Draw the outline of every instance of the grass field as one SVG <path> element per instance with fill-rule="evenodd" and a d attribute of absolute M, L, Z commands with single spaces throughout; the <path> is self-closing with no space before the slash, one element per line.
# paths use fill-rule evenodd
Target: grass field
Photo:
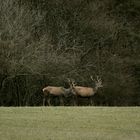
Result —
<path fill-rule="evenodd" d="M 0 140 L 140 140 L 140 108 L 138 107 L 80 107 L 15 107 L 11 107 L 7 108 L 2 106 L 0 109 Z"/>

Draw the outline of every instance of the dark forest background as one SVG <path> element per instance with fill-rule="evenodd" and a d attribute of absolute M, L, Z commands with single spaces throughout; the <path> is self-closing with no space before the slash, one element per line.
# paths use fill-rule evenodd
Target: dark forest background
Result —
<path fill-rule="evenodd" d="M 75 80 L 78 85 L 89 86 L 94 86 L 95 83 L 93 83 L 90 78 L 90 74 L 94 76 L 99 75 L 102 79 L 104 87 L 94 96 L 94 105 L 123 106 L 134 105 L 140 105 L 140 0 L 0 0 L 0 106 L 35 106 L 42 105 L 42 88 L 46 85 L 63 86 L 67 88 L 69 87 L 67 78 L 71 78 Z M 65 105 L 71 105 L 72 98 L 65 98 Z M 52 99 L 52 105 L 59 105 L 59 100 L 56 98 Z M 88 99 L 81 99 L 81 105 L 88 105 Z"/>

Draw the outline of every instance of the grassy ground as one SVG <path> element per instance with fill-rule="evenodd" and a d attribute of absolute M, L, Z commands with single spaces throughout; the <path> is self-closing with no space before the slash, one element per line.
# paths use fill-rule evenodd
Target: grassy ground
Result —
<path fill-rule="evenodd" d="M 18 107 L 20 108 L 8 107 L 10 108 L 0 107 L 0 140 L 140 140 L 140 107 L 119 107 L 121 108 L 113 107 Z"/>

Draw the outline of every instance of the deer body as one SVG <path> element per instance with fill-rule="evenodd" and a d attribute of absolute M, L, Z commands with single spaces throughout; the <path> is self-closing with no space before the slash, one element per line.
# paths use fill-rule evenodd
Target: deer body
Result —
<path fill-rule="evenodd" d="M 49 95 L 50 94 L 56 96 L 64 95 L 65 93 L 65 89 L 62 87 L 46 86 L 48 87 L 43 88 L 43 91 L 44 95 Z"/>
<path fill-rule="evenodd" d="M 70 89 L 66 89 L 63 87 L 48 86 L 44 88 L 43 89 L 44 98 L 43 101 L 43 105 L 45 105 L 45 98 L 47 95 L 47 101 L 49 106 L 50 104 L 50 96 L 49 98 L 50 95 L 57 96 L 61 99 L 60 100 L 61 104 L 63 104 L 63 101 L 62 96 L 68 96 L 69 92 L 70 94 Z"/>
<path fill-rule="evenodd" d="M 85 97 L 89 97 L 94 95 L 96 92 L 96 90 L 90 87 L 74 86 L 76 87 L 73 87 L 72 91 L 74 95 Z"/>

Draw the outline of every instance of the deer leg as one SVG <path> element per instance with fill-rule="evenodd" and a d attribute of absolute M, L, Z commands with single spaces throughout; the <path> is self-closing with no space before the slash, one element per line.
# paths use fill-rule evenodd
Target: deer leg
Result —
<path fill-rule="evenodd" d="M 92 97 L 90 97 L 90 104 L 92 107 Z"/>
<path fill-rule="evenodd" d="M 93 98 L 94 97 L 90 97 L 90 103 L 92 107 L 94 105 Z"/>
<path fill-rule="evenodd" d="M 45 106 L 45 95 L 43 98 L 43 106 Z"/>
<path fill-rule="evenodd" d="M 77 105 L 75 103 L 75 95 L 73 95 L 72 101 L 73 99 L 72 103 L 73 101 L 73 106 Z"/>
<path fill-rule="evenodd" d="M 77 106 L 78 104 L 78 97 L 76 96 L 74 96 L 74 106 Z"/>
<path fill-rule="evenodd" d="M 78 107 L 79 105 L 79 99 L 77 95 L 76 97 L 76 103 Z"/>
<path fill-rule="evenodd" d="M 63 97 L 62 96 L 58 97 L 60 98 L 60 105 L 64 106 Z"/>
<path fill-rule="evenodd" d="M 51 106 L 51 102 L 50 104 L 51 100 L 49 95 L 47 101 L 48 102 L 48 106 Z"/>
<path fill-rule="evenodd" d="M 87 97 L 88 103 L 87 101 L 87 106 L 88 106 L 92 105 L 90 104 L 91 102 L 90 97 Z"/>

